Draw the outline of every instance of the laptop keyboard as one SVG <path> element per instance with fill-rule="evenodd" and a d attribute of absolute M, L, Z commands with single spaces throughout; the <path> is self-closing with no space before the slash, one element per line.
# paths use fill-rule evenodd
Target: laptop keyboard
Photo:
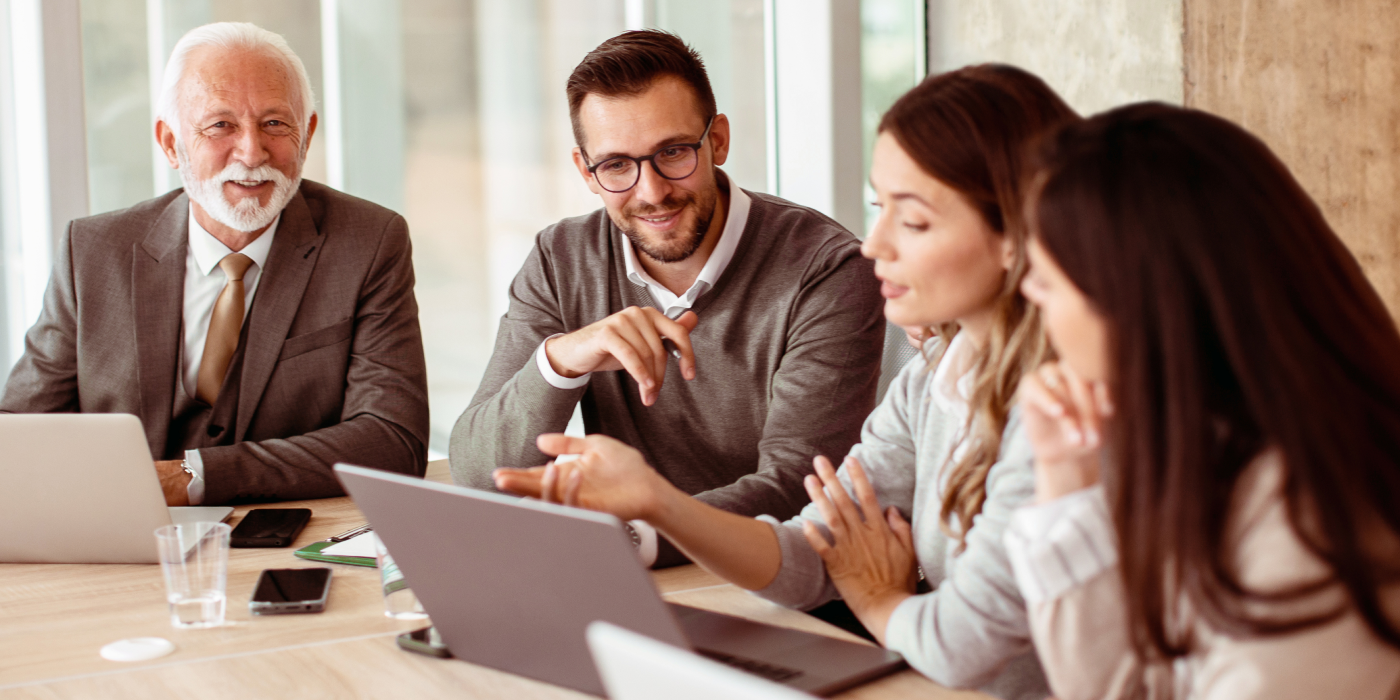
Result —
<path fill-rule="evenodd" d="M 747 658 L 734 656 L 711 650 L 697 649 L 698 654 L 721 663 L 775 682 L 783 682 L 802 675 L 802 671 L 775 665 Z"/>

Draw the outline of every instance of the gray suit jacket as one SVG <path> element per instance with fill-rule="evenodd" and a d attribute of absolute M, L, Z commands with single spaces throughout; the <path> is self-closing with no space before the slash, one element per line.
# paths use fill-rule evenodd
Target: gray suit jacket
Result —
<path fill-rule="evenodd" d="M 231 435 L 212 448 L 198 445 L 205 470 L 205 504 L 328 497 L 344 493 L 330 467 L 339 460 L 418 476 L 424 473 L 429 425 L 425 364 L 417 313 L 409 236 L 405 220 L 393 211 L 305 180 L 283 215 L 243 331 L 244 354 Z M 185 264 L 188 245 L 188 198 L 178 190 L 128 209 L 72 221 L 59 246 L 40 318 L 26 335 L 26 349 L 0 396 L 0 412 L 131 413 L 141 418 L 154 459 L 180 459 L 183 451 L 167 447 L 179 369 Z"/>

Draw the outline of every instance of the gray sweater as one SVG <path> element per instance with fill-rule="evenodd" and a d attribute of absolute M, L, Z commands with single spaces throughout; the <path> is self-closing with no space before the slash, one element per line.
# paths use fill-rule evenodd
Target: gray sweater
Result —
<path fill-rule="evenodd" d="M 934 397 L 935 381 L 924 360 L 917 356 L 899 373 L 882 402 L 865 423 L 860 441 L 849 453 L 861 462 L 884 509 L 893 505 L 911 522 L 917 557 L 933 592 L 913 596 L 895 609 L 886 628 L 886 647 L 901 652 L 911 666 L 938 683 L 957 688 L 975 688 L 1007 700 L 1040 700 L 1050 693 L 1032 646 L 1026 608 L 1001 539 L 1015 508 L 1032 500 L 1034 493 L 1031 450 L 1015 411 L 1004 434 L 1000 459 L 989 472 L 985 505 L 968 532 L 964 551 L 941 530 L 939 519 L 948 457 L 957 445 L 966 417 L 966 404 L 945 396 Z M 808 505 L 799 516 L 784 523 L 765 517 L 779 536 L 783 564 L 775 580 L 757 594 L 788 607 L 810 609 L 839 596 L 820 558 L 802 535 L 802 521 L 811 519 L 827 532 L 816 506 Z M 848 473 L 843 466 L 837 473 L 852 494 Z"/>
<path fill-rule="evenodd" d="M 494 489 L 490 471 L 498 467 L 531 467 L 547 461 L 534 445 L 539 433 L 563 431 L 580 401 L 587 433 L 610 435 L 640 450 L 649 464 L 678 487 L 712 505 L 741 515 L 792 517 L 808 502 L 801 482 L 816 455 L 842 455 L 858 440 L 861 421 L 873 407 L 884 332 L 882 302 L 871 262 L 860 257 L 858 239 L 827 217 L 775 197 L 752 192 L 749 216 L 733 258 L 713 286 L 692 305 L 700 324 L 690 335 L 697 359 L 697 379 L 686 382 L 672 358 L 658 399 L 650 408 L 641 403 L 636 382 L 624 371 L 594 372 L 587 386 L 565 390 L 549 385 L 532 357 L 542 341 L 553 334 L 571 332 L 630 306 L 657 306 L 648 289 L 627 280 L 622 246 L 631 245 L 602 210 L 562 221 L 541 232 L 528 259 L 510 287 L 510 306 L 500 325 L 494 353 L 476 395 L 453 429 L 449 453 L 454 481 L 473 488 Z M 658 567 L 685 561 L 673 547 L 663 541 L 657 563 Z"/>

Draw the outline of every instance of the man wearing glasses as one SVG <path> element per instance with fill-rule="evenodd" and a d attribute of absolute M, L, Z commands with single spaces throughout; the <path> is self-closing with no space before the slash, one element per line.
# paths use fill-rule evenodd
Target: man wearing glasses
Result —
<path fill-rule="evenodd" d="M 744 191 L 718 168 L 727 158 L 731 125 L 719 114 L 701 59 L 674 34 L 639 30 L 611 38 L 585 57 L 567 83 L 578 171 L 605 208 L 546 228 L 510 288 L 510 306 L 500 325 L 493 357 L 475 396 L 453 430 L 449 456 L 457 483 L 492 490 L 494 468 L 539 466 L 550 458 L 536 448 L 537 435 L 563 431 L 580 401 L 587 432 L 610 435 L 640 450 L 666 479 L 711 505 L 747 516 L 792 517 L 809 501 L 802 484 L 816 455 L 844 455 L 859 438 L 861 423 L 874 407 L 884 328 L 878 283 L 853 234 L 820 213 L 772 196 Z M 644 559 L 661 567 L 684 562 L 684 556 L 638 521 L 633 536 Z"/>

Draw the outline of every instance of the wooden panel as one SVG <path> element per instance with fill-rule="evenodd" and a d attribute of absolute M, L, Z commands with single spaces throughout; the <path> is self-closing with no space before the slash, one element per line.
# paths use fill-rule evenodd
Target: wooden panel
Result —
<path fill-rule="evenodd" d="M 1400 318 L 1400 156 L 1400 22 L 1393 0 L 1335 0 L 1304 2 L 1300 0 L 1185 0 L 1185 104 L 1229 117 L 1261 137 L 1275 150 L 1321 207 L 1337 234 L 1348 244 L 1395 315 Z"/>

